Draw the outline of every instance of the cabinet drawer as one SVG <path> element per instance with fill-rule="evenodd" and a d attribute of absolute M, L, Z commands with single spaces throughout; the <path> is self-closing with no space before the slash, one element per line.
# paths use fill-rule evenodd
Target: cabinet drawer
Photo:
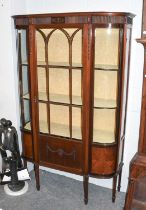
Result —
<path fill-rule="evenodd" d="M 58 137 L 53 137 L 42 135 L 39 138 L 39 148 L 40 152 L 39 154 L 40 162 L 42 162 L 48 164 L 52 164 L 48 166 L 50 166 L 57 169 L 61 169 L 62 166 L 62 170 L 70 171 L 71 173 L 71 169 L 81 169 L 82 167 L 82 142 L 73 141 L 68 139 L 68 140 Z"/>

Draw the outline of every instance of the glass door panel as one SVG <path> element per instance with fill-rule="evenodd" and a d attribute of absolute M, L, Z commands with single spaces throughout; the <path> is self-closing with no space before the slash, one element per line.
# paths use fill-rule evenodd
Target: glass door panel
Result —
<path fill-rule="evenodd" d="M 42 133 L 49 133 L 49 129 L 48 114 L 48 108 L 46 103 L 43 103 L 39 102 L 39 131 Z"/>
<path fill-rule="evenodd" d="M 81 88 L 82 84 L 82 72 L 81 70 L 77 70 L 73 69 L 72 72 L 72 102 L 73 104 L 82 105 L 82 86 Z"/>
<path fill-rule="evenodd" d="M 69 65 L 69 46 L 66 31 L 63 29 L 54 29 L 50 37 L 48 44 L 48 60 L 50 65 L 54 65 L 67 66 Z"/>
<path fill-rule="evenodd" d="M 50 68 L 49 71 L 49 85 L 50 97 L 50 101 L 60 102 L 65 103 L 69 103 L 69 71 L 67 69 L 55 68 Z"/>
<path fill-rule="evenodd" d="M 20 40 L 20 46 L 21 50 L 20 51 L 21 59 L 21 63 L 24 64 L 28 64 L 27 49 L 27 33 L 25 29 L 22 29 L 18 32 L 22 35 L 19 36 L 21 37 Z"/>
<path fill-rule="evenodd" d="M 72 108 L 72 137 L 76 139 L 82 139 L 82 134 L 81 130 L 82 126 L 81 121 L 81 108 L 73 107 Z"/>
<path fill-rule="evenodd" d="M 82 67 L 82 30 L 78 30 L 80 31 L 76 30 L 76 32 L 73 28 L 73 34 L 72 49 L 72 66 L 75 67 Z"/>
<path fill-rule="evenodd" d="M 99 143 L 108 144 L 116 142 L 116 120 L 117 108 L 118 88 L 119 54 L 119 36 L 120 30 L 117 28 L 111 28 L 111 26 L 109 23 L 109 28 L 95 28 L 95 42 L 94 65 L 94 90 L 93 125 L 93 143 Z"/>
<path fill-rule="evenodd" d="M 105 109 L 94 109 L 94 125 L 93 138 L 93 142 L 104 143 L 113 143 L 115 140 L 115 134 L 114 136 L 115 130 L 115 110 Z"/>
<path fill-rule="evenodd" d="M 50 104 L 50 133 L 56 135 L 67 137 L 70 137 L 69 126 L 69 108 L 68 106 L 56 105 Z"/>
<path fill-rule="evenodd" d="M 39 122 L 40 132 L 50 133 L 49 134 L 78 139 L 82 139 L 81 130 L 81 123 L 82 115 L 81 111 L 82 101 L 82 39 L 82 30 L 79 28 L 52 28 L 46 29 L 38 29 L 36 33 L 37 59 L 37 67 L 38 87 L 39 111 L 40 109 L 39 118 Z M 46 128 L 42 128 L 44 124 Z M 41 115 L 41 109 L 43 114 Z"/>
<path fill-rule="evenodd" d="M 36 31 L 36 36 L 37 50 L 37 65 L 46 65 L 45 49 L 45 40 L 42 33 L 38 31 Z"/>
<path fill-rule="evenodd" d="M 39 100 L 42 100 L 47 101 L 47 96 L 46 81 L 46 69 L 44 68 L 38 67 L 37 69 L 38 83 L 38 96 Z"/>

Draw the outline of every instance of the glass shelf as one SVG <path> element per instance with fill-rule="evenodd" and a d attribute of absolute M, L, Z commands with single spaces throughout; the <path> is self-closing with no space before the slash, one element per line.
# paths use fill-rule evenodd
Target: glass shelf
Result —
<path fill-rule="evenodd" d="M 104 108 L 116 108 L 117 107 L 116 100 L 112 100 L 111 98 L 111 100 L 109 99 L 95 98 L 94 99 L 94 107 L 97 108 L 95 107 Z"/>
<path fill-rule="evenodd" d="M 65 103 L 70 104 L 69 100 L 69 96 L 61 94 L 51 94 L 50 92 L 50 101 L 55 102 Z M 82 105 L 82 100 L 80 96 L 72 96 L 72 100 L 74 103 L 72 104 L 78 105 Z M 38 95 L 40 96 L 38 96 L 40 101 L 47 101 L 47 94 L 43 92 L 39 92 Z M 28 94 L 26 94 L 22 97 L 25 99 L 30 99 L 30 95 Z"/>
<path fill-rule="evenodd" d="M 69 68 L 69 63 L 65 62 L 49 62 L 48 66 L 51 68 L 52 67 L 64 67 Z M 72 68 L 82 68 L 82 64 L 80 63 L 72 63 Z M 40 66 L 46 66 L 46 62 L 44 61 L 37 61 L 37 65 Z"/>
<path fill-rule="evenodd" d="M 96 71 L 96 69 L 99 70 L 97 69 L 102 70 L 109 70 L 118 71 L 118 66 L 116 65 L 100 64 L 95 64 L 95 67 L 94 67 Z"/>
<path fill-rule="evenodd" d="M 50 134 L 55 135 L 67 137 L 70 137 L 68 125 L 59 124 L 55 123 L 51 123 L 51 127 L 50 130 L 51 130 Z M 80 127 L 74 126 L 72 128 L 72 134 L 73 132 L 72 138 L 79 139 L 81 140 L 81 131 Z M 48 133 L 46 134 L 50 133 L 48 131 L 48 127 L 47 122 L 43 121 L 40 121 L 39 124 L 40 128 L 40 132 L 43 133 Z M 30 122 L 26 124 L 24 128 L 24 129 L 31 130 L 31 127 Z"/>
<path fill-rule="evenodd" d="M 115 139 L 114 132 L 103 130 L 98 130 L 94 129 L 93 142 L 94 143 L 104 143 L 102 144 L 107 143 L 107 144 L 110 143 L 114 143 L 115 141 Z"/>

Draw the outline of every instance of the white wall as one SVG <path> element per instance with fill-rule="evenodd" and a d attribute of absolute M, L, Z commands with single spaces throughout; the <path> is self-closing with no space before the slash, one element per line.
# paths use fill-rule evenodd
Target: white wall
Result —
<path fill-rule="evenodd" d="M 11 120 L 17 128 L 18 126 L 18 118 L 17 114 L 18 112 L 17 107 L 18 109 L 17 91 L 16 84 L 17 86 L 16 77 L 16 70 L 14 67 L 14 63 L 13 54 L 14 50 L 12 44 L 12 35 L 13 31 L 12 30 L 11 9 L 11 2 L 14 6 L 14 0 L 13 1 L 7 0 L 1 0 L 0 3 L 0 55 L 0 118 L 4 117 Z M 15 4 L 15 9 L 20 12 L 24 11 L 24 4 L 20 4 L 18 0 L 17 3 L 17 8 Z M 14 13 L 14 9 L 13 7 L 13 11 Z"/>
<path fill-rule="evenodd" d="M 135 40 L 136 38 L 140 37 L 142 4 L 142 0 L 125 0 L 121 1 L 115 0 L 91 0 L 93 1 L 85 0 L 76 0 L 72 1 L 64 0 L 60 1 L 54 0 L 41 0 L 35 1 L 35 5 L 33 0 L 0 0 L 0 20 L 0 30 L 1 28 L 0 37 L 0 79 L 0 118 L 5 117 L 12 120 L 17 129 L 19 128 L 18 96 L 17 85 L 17 81 L 16 64 L 17 66 L 16 57 L 15 36 L 13 23 L 11 20 L 10 16 L 15 14 L 36 13 L 68 12 L 83 11 L 124 11 L 136 13 L 136 17 L 134 19 L 133 29 L 132 44 L 131 59 L 130 78 L 129 93 L 128 112 L 127 116 L 126 139 L 124 159 L 125 164 L 124 167 L 122 181 L 122 190 L 125 191 L 127 186 L 127 182 L 129 167 L 129 162 L 137 149 L 139 126 L 140 111 L 141 97 L 142 75 L 143 67 L 143 50 L 139 43 L 138 45 Z M 111 180 L 106 180 L 90 179 L 90 182 L 103 186 L 111 188 Z M 81 177 L 61 172 L 57 172 L 77 179 L 81 179 Z"/>
<path fill-rule="evenodd" d="M 15 34 L 13 22 L 11 16 L 13 14 L 20 13 L 24 12 L 25 9 L 26 11 L 25 2 L 21 2 L 17 0 L 0 0 L 0 54 L 0 119 L 3 118 L 3 117 L 12 121 L 14 126 L 17 128 L 19 136 L 20 136 L 19 127 L 19 119 L 18 98 L 18 93 L 17 74 L 16 67 L 17 69 L 16 56 L 16 47 Z"/>
<path fill-rule="evenodd" d="M 126 139 L 125 145 L 124 164 L 122 180 L 122 191 L 126 191 L 129 172 L 129 162 L 135 153 L 137 149 L 139 130 L 140 111 L 141 99 L 142 76 L 143 68 L 143 49 L 141 45 L 136 43 L 135 39 L 141 37 L 141 26 L 142 4 L 142 0 L 139 1 L 135 0 L 121 0 L 123 1 L 117 0 L 91 0 L 93 1 L 85 0 L 76 0 L 72 1 L 64 0 L 60 1 L 56 0 L 43 0 L 35 2 L 35 8 L 34 5 L 34 1 L 26 0 L 27 6 L 27 13 L 49 13 L 81 11 L 118 11 L 131 12 L 137 15 L 134 19 L 132 40 L 131 63 L 130 73 L 129 90 L 128 115 L 127 113 Z M 111 180 L 104 180 L 90 179 L 91 182 L 103 186 L 110 188 L 112 185 Z M 72 174 L 71 176 L 75 178 Z"/>

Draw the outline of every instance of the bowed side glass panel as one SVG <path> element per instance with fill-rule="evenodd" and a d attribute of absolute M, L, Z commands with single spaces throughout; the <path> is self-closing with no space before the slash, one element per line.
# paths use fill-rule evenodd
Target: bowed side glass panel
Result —
<path fill-rule="evenodd" d="M 30 102 L 30 89 L 29 78 L 29 74 L 28 55 L 28 49 L 27 30 L 25 29 L 20 29 L 22 30 L 18 30 L 18 51 L 19 69 L 19 84 L 20 98 L 21 116 L 21 125 L 22 129 L 29 130 L 31 130 L 31 121 Z"/>
<path fill-rule="evenodd" d="M 94 63 L 94 90 L 93 121 L 93 143 L 110 144 L 115 142 L 115 136 L 117 107 L 118 89 L 118 82 L 119 60 L 119 35 L 120 31 L 118 28 L 114 28 L 108 27 L 110 28 L 95 28 L 95 32 L 94 36 L 95 40 Z"/>

